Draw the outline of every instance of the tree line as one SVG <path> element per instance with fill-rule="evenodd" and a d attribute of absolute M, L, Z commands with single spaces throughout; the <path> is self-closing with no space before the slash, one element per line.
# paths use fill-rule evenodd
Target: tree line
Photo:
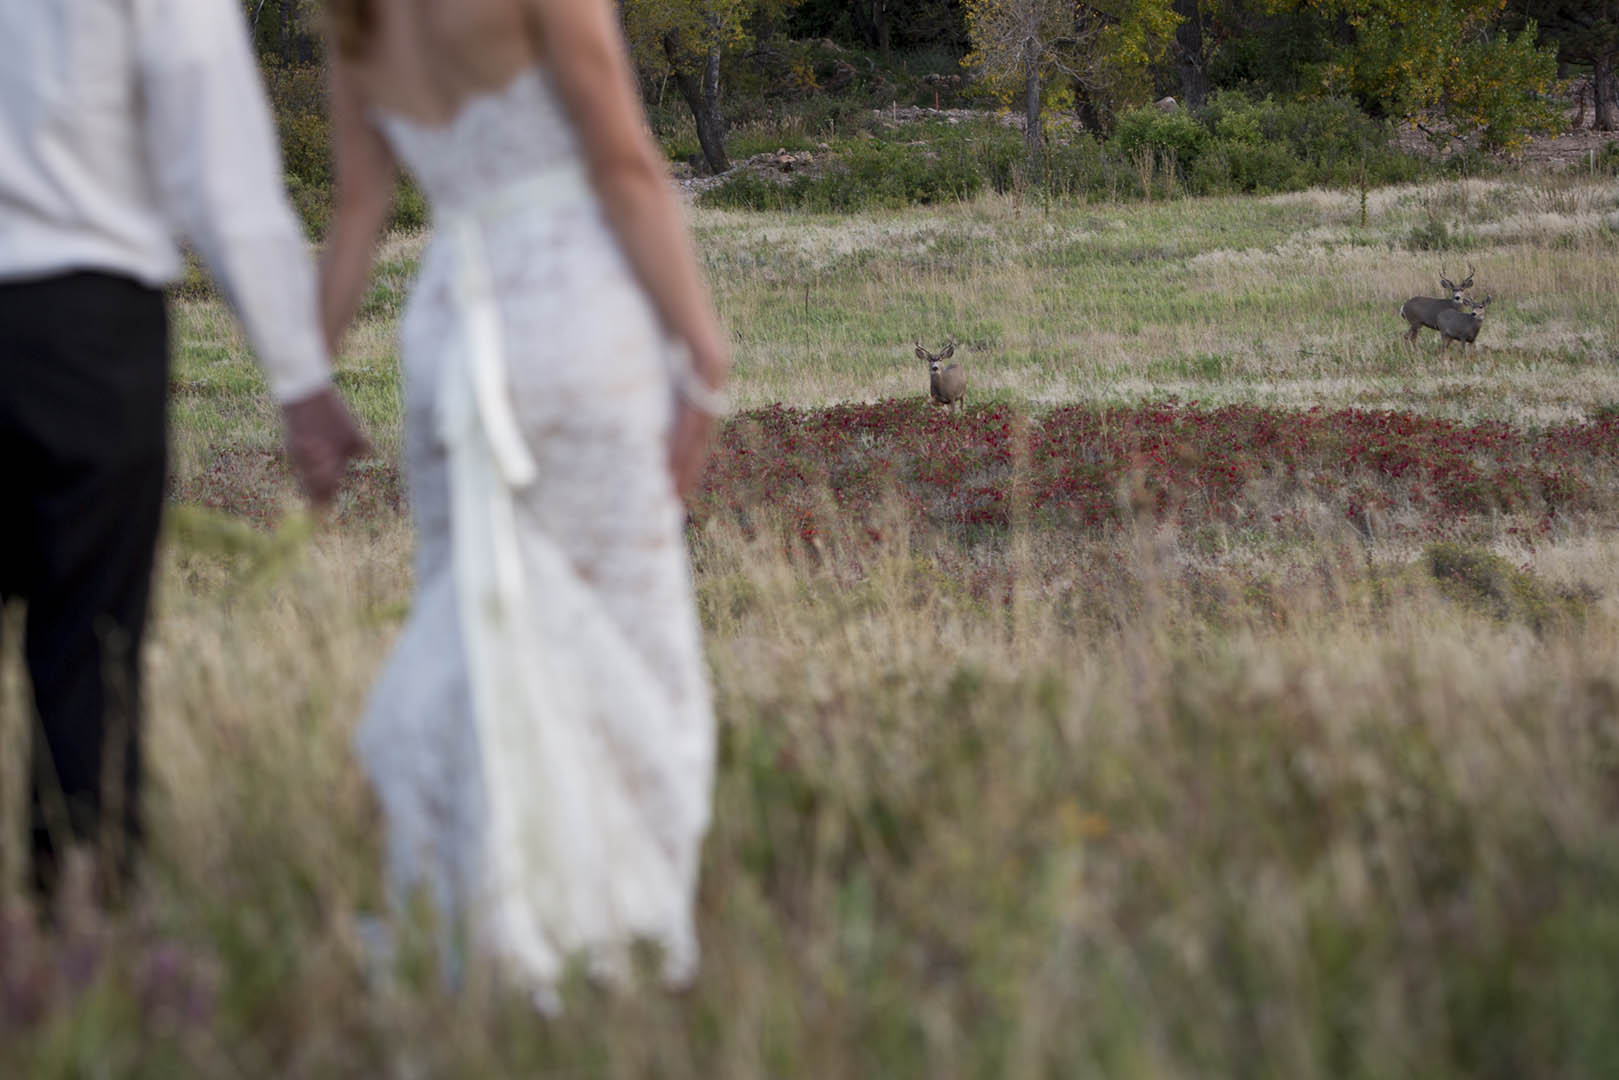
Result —
<path fill-rule="evenodd" d="M 1550 96 L 1563 75 L 1589 73 L 1593 127 L 1619 131 L 1619 0 L 617 0 L 628 42 L 647 91 L 672 85 L 692 115 L 703 160 L 712 172 L 727 170 L 727 90 L 741 66 L 758 60 L 774 42 L 824 40 L 886 60 L 903 53 L 966 77 L 982 100 L 1015 107 L 1025 115 L 1029 152 L 1037 154 L 1050 115 L 1072 114 L 1091 132 L 1106 135 L 1122 112 L 1169 94 L 1195 110 L 1222 89 L 1261 95 L 1346 97 L 1372 117 L 1412 118 L 1438 139 L 1472 140 L 1487 149 L 1514 149 L 1531 133 L 1559 128 L 1563 115 Z M 243 0 L 261 57 L 273 64 L 309 64 L 319 57 L 319 0 Z M 801 94 L 825 92 L 812 68 L 777 72 Z"/>

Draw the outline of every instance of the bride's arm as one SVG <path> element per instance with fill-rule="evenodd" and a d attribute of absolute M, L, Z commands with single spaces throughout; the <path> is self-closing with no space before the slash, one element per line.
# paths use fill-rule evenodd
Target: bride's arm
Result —
<path fill-rule="evenodd" d="M 334 48 L 329 63 L 335 175 L 334 214 L 328 230 L 320 277 L 320 320 L 329 349 L 335 357 L 340 340 L 359 307 L 369 275 L 374 248 L 390 210 L 397 169 L 390 148 L 366 116 L 362 97 L 349 66 Z"/>
<path fill-rule="evenodd" d="M 713 389 L 722 385 L 730 364 L 729 350 L 700 274 L 695 251 L 656 144 L 649 133 L 611 0 L 524 0 L 539 29 L 541 57 L 579 135 L 591 179 L 607 217 L 633 269 L 652 300 L 667 330 L 690 348 L 699 378 Z"/>

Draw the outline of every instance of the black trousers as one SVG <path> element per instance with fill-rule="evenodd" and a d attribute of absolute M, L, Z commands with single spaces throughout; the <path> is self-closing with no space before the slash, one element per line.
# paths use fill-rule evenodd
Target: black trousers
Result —
<path fill-rule="evenodd" d="M 129 280 L 101 273 L 77 273 L 40 281 L 0 283 L 0 599 L 25 604 L 24 649 L 34 705 L 30 822 L 35 887 L 46 897 L 52 892 L 65 850 L 80 844 L 95 853 L 103 886 L 115 890 L 129 879 L 140 833 L 141 717 L 141 651 L 166 474 L 167 315 L 161 293 Z"/>

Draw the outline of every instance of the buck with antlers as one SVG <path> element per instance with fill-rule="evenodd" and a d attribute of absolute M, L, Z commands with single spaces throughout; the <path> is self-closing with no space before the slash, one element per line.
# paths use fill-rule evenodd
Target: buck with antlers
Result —
<path fill-rule="evenodd" d="M 930 394 L 933 402 L 949 407 L 963 402 L 966 386 L 966 373 L 958 362 L 941 367 L 942 362 L 951 358 L 954 353 L 954 342 L 949 343 L 939 354 L 932 354 L 916 341 L 915 350 L 917 356 L 928 364 L 930 376 Z"/>
<path fill-rule="evenodd" d="M 1441 267 L 1441 285 L 1450 294 L 1448 298 L 1411 297 L 1400 306 L 1400 315 L 1408 324 L 1409 329 L 1405 336 L 1407 344 L 1414 344 L 1422 327 L 1440 330 L 1439 317 L 1446 312 L 1460 312 L 1463 307 L 1463 292 L 1472 286 L 1474 279 L 1474 268 L 1469 262 L 1467 278 L 1459 285 L 1452 283 L 1445 274 L 1444 267 Z"/>

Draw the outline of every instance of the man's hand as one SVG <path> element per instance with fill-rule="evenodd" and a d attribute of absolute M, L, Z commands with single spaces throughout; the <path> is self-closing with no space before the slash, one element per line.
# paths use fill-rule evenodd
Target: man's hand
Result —
<path fill-rule="evenodd" d="M 341 477 L 349 460 L 368 452 L 367 443 L 336 391 L 329 386 L 308 396 L 283 406 L 288 451 L 302 488 L 317 507 L 328 505 L 337 492 Z"/>

